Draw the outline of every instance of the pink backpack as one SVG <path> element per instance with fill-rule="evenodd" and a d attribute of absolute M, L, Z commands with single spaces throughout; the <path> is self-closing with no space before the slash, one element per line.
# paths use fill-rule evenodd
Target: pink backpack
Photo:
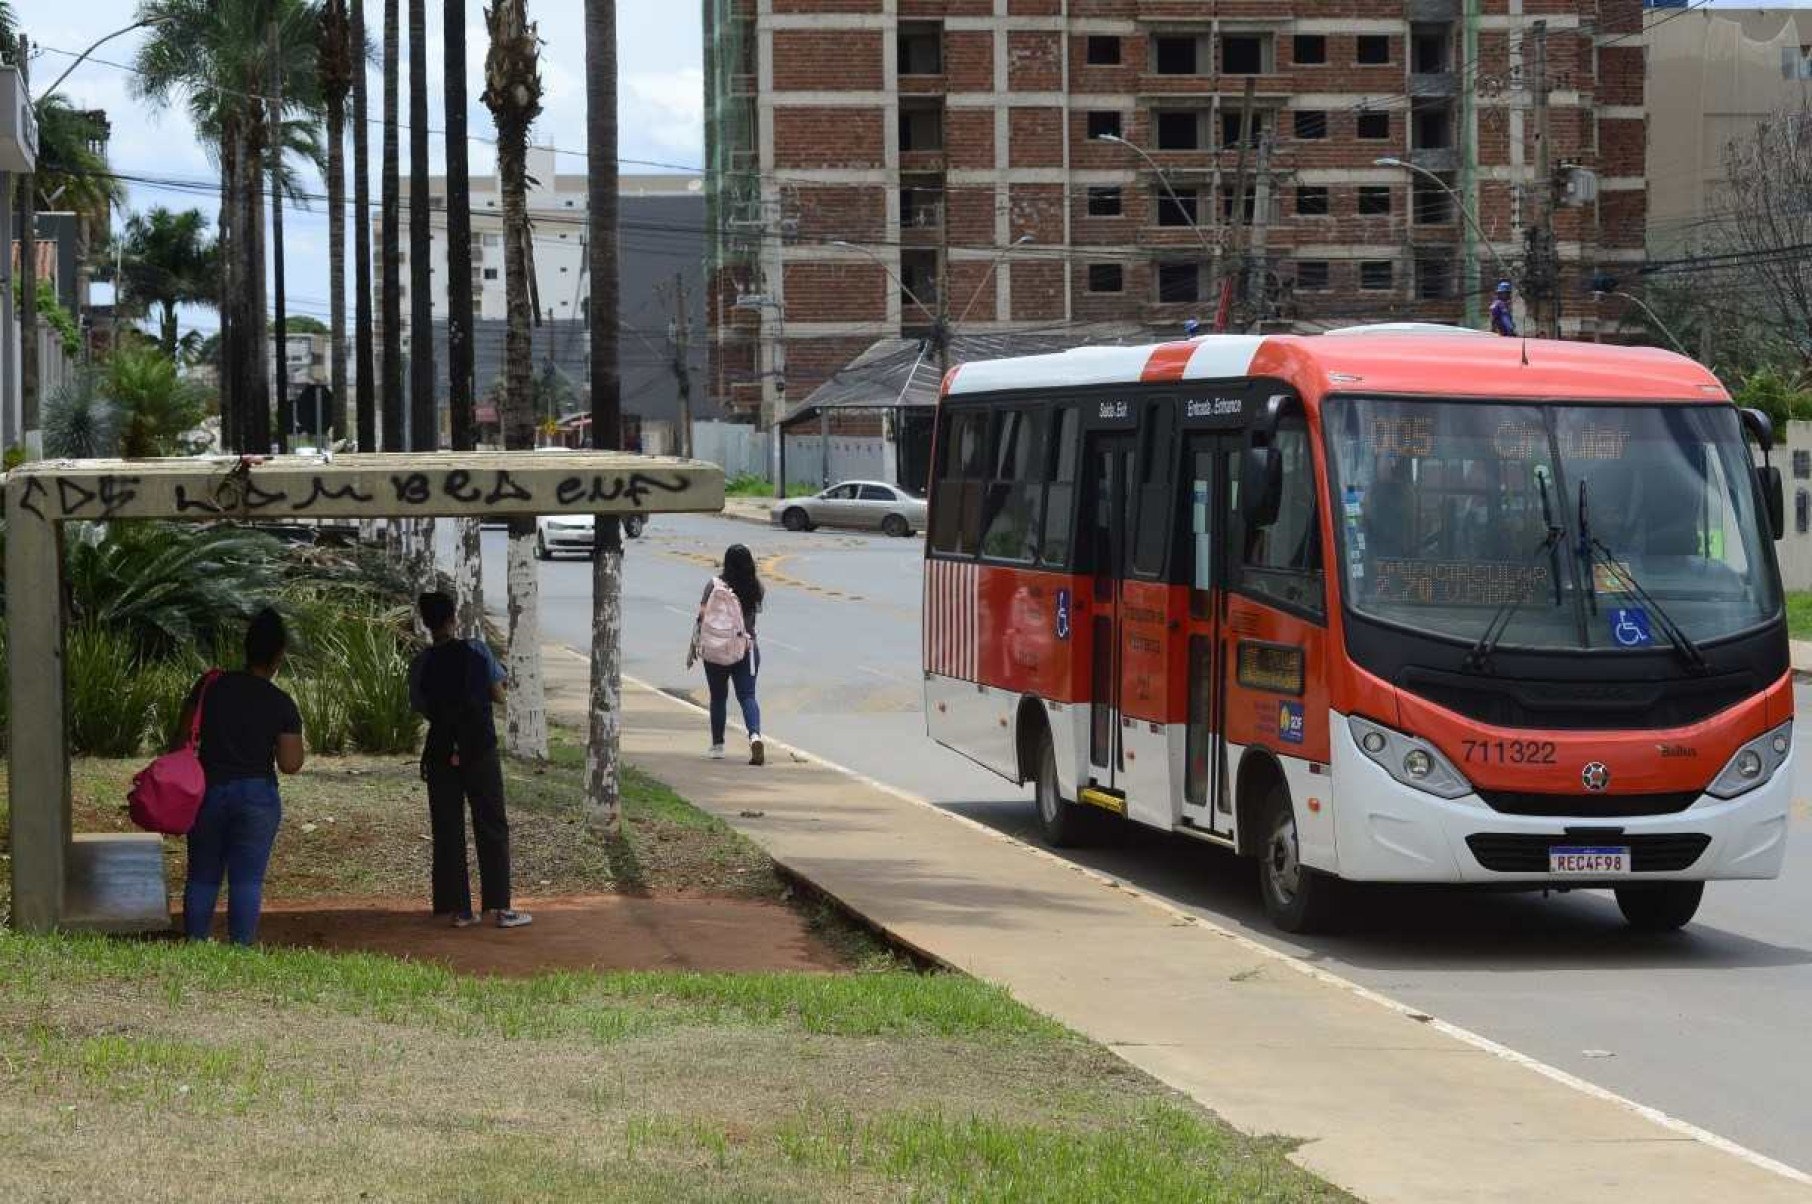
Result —
<path fill-rule="evenodd" d="M 749 652 L 751 639 L 745 629 L 741 604 L 733 590 L 720 578 L 715 578 L 705 604 L 699 627 L 699 653 L 707 663 L 722 666 L 737 665 Z"/>
<path fill-rule="evenodd" d="M 183 748 L 159 757 L 134 777 L 128 796 L 130 818 L 135 825 L 147 831 L 174 836 L 186 835 L 193 826 L 206 791 L 205 775 L 198 753 L 205 698 L 210 687 L 221 674 L 219 670 L 209 670 L 202 679 L 191 720 L 188 740 Z"/>

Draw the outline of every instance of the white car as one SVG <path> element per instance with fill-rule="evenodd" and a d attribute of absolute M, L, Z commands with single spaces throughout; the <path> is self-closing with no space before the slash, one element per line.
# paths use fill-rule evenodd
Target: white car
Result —
<path fill-rule="evenodd" d="M 899 487 L 879 482 L 854 481 L 837 484 L 813 496 L 787 499 L 773 506 L 771 521 L 791 531 L 808 531 L 819 525 L 877 529 L 890 536 L 902 537 L 924 529 L 927 518 L 927 500 Z"/>
<path fill-rule="evenodd" d="M 590 557 L 595 541 L 595 516 L 587 513 L 537 517 L 537 532 L 535 552 L 538 559 L 548 561 L 561 554 L 577 554 Z M 636 513 L 622 516 L 622 533 L 628 538 L 638 538 L 645 526 L 645 517 Z"/>

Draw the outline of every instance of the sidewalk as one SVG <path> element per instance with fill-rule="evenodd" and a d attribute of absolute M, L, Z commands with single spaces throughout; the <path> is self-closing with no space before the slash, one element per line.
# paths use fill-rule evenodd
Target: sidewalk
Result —
<path fill-rule="evenodd" d="M 722 517 L 768 526 L 772 524 L 771 516 L 775 501 L 770 499 L 730 497 L 725 499 Z"/>
<path fill-rule="evenodd" d="M 914 949 L 1011 991 L 1015 997 L 1084 1034 L 1249 1133 L 1300 1137 L 1297 1163 L 1372 1203 L 1468 1201 L 1812 1201 L 1812 1176 L 1789 1177 L 1666 1119 L 1577 1084 L 1511 1053 L 982 827 L 769 742 L 768 767 L 704 759 L 705 720 L 698 710 L 649 689 L 625 684 L 623 751 L 626 760 L 751 837 L 780 863 Z M 550 712 L 569 721 L 583 717 L 587 669 L 577 653 L 550 647 L 546 660 Z"/>
<path fill-rule="evenodd" d="M 1790 657 L 1792 668 L 1795 674 L 1812 674 L 1812 641 L 1792 640 L 1790 644 Z"/>

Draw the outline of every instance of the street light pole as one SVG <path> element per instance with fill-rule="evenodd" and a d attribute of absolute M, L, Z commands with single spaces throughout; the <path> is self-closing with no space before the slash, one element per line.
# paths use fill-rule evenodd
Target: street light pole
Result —
<path fill-rule="evenodd" d="M 166 22 L 174 18 L 170 14 L 140 20 L 107 34 L 93 42 L 74 59 L 61 75 L 41 94 L 47 96 L 54 93 L 64 80 L 96 50 L 107 42 L 131 32 Z"/>
<path fill-rule="evenodd" d="M 1374 166 L 1401 169 L 1416 173 L 1430 180 L 1452 200 L 1464 219 L 1472 229 L 1480 244 L 1489 251 L 1499 267 L 1502 279 L 1514 279 L 1514 274 L 1501 255 L 1487 238 L 1477 218 L 1458 193 L 1435 173 L 1419 165 L 1394 157 L 1382 157 L 1374 160 Z"/>
<path fill-rule="evenodd" d="M 1218 258 L 1218 250 L 1181 202 L 1171 185 L 1167 173 L 1143 148 L 1118 135 L 1101 134 L 1095 140 L 1111 143 L 1132 151 L 1151 168 L 1169 198 L 1186 220 L 1189 227 L 1202 244 L 1204 251 L 1214 258 Z"/>
<path fill-rule="evenodd" d="M 1630 293 L 1614 290 L 1594 290 L 1593 294 L 1595 302 L 1607 296 L 1620 298 L 1636 305 L 1653 321 L 1680 354 L 1693 358 L 1681 341 L 1663 321 L 1657 313 L 1641 298 Z"/>
<path fill-rule="evenodd" d="M 786 384 L 785 371 L 786 347 L 783 304 L 766 295 L 747 294 L 736 297 L 732 307 L 739 309 L 772 309 L 776 316 L 776 332 L 775 353 L 771 358 L 772 366 L 769 371 L 775 382 L 776 392 L 773 420 L 770 427 L 773 444 L 770 455 L 776 498 L 784 498 L 786 491 L 785 468 L 785 436 L 780 421 L 786 398 Z"/>

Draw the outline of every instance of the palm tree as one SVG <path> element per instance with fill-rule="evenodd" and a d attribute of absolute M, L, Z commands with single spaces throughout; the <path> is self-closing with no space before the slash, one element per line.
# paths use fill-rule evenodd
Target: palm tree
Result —
<path fill-rule="evenodd" d="M 590 381 L 593 448 L 618 449 L 621 430 L 618 349 L 619 300 L 617 246 L 617 61 L 615 0 L 585 0 L 590 308 Z M 590 827 L 613 832 L 620 830 L 621 611 L 622 549 L 618 519 L 599 516 L 594 551 L 592 648 L 585 814 Z"/>
<path fill-rule="evenodd" d="M 364 20 L 364 0 L 351 0 L 352 42 L 356 56 L 353 74 L 353 115 L 355 243 L 354 287 L 355 291 L 355 342 L 357 447 L 361 451 L 374 451 L 378 448 L 374 359 L 371 339 L 372 315 L 371 246 L 368 130 L 368 84 L 369 52 Z"/>
<path fill-rule="evenodd" d="M 401 325 L 399 132 L 400 40 L 399 7 L 403 0 L 385 0 L 383 39 L 383 139 L 381 173 L 382 183 L 380 250 L 381 259 L 382 339 L 381 395 L 383 450 L 391 453 L 404 447 Z"/>
<path fill-rule="evenodd" d="M 223 416 L 231 444 L 242 450 L 268 448 L 270 432 L 268 346 L 264 309 L 262 216 L 268 135 L 267 95 L 274 75 L 283 79 L 284 108 L 300 117 L 318 105 L 315 78 L 318 14 L 314 0 L 143 0 L 137 14 L 152 30 L 136 56 L 134 88 L 141 97 L 162 106 L 182 95 L 197 131 L 221 169 L 222 351 Z M 279 24 L 280 58 L 273 66 L 268 39 L 272 15 Z M 280 128 L 286 148 L 296 139 L 287 113 Z"/>
<path fill-rule="evenodd" d="M 498 135 L 497 156 L 503 203 L 507 312 L 503 425 L 506 450 L 528 450 L 535 445 L 535 416 L 531 359 L 526 159 L 528 131 L 541 110 L 542 83 L 538 66 L 539 41 L 535 26 L 527 21 L 524 0 L 494 0 L 485 11 L 489 36 L 483 100 L 494 117 Z M 506 713 L 507 747 L 513 755 L 545 759 L 547 755 L 546 712 L 539 653 L 538 580 L 533 552 L 534 520 L 515 519 L 511 521 L 507 567 L 508 608 L 510 617 L 509 668 L 511 682 Z"/>
<path fill-rule="evenodd" d="M 474 315 L 467 117 L 465 18 L 465 0 L 443 0 L 445 134 L 447 171 L 447 310 L 450 431 L 454 451 L 474 450 L 474 351 L 471 340 Z M 480 520 L 470 517 L 458 521 L 458 551 L 454 571 L 460 630 L 467 636 L 479 636 L 484 612 Z"/>
<path fill-rule="evenodd" d="M 327 116 L 327 177 L 330 255 L 330 353 L 331 427 L 340 438 L 347 437 L 345 278 L 345 175 L 344 152 L 346 104 L 355 65 L 352 37 L 344 0 L 327 0 L 323 13 L 319 62 L 319 72 Z"/>
<path fill-rule="evenodd" d="M 39 139 L 35 171 L 21 176 L 17 185 L 20 247 L 21 411 L 25 447 L 34 455 L 41 441 L 39 393 L 36 215 L 41 203 L 88 212 L 102 211 L 124 198 L 124 188 L 108 174 L 106 158 L 98 151 L 103 131 L 94 114 L 73 108 L 63 95 L 52 93 L 33 104 Z"/>
<path fill-rule="evenodd" d="M 124 298 L 136 306 L 158 309 L 159 341 L 166 358 L 175 359 L 178 351 L 178 306 L 217 303 L 220 260 L 216 241 L 209 235 L 207 218 L 198 210 L 173 211 L 158 206 L 144 214 L 132 214 L 127 219 L 120 252 Z"/>

